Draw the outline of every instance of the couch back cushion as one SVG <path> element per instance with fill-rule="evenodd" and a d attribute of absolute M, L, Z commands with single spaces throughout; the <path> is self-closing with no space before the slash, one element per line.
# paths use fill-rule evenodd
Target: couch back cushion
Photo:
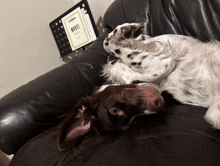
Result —
<path fill-rule="evenodd" d="M 146 27 L 144 33 L 151 36 L 157 36 L 163 34 L 181 34 L 195 37 L 203 41 L 220 40 L 220 13 L 219 15 L 220 0 L 209 1 L 203 0 L 162 0 L 164 1 L 158 0 L 117 0 L 109 7 L 104 17 L 106 27 L 110 27 L 113 29 L 118 25 L 127 22 L 127 23 L 136 22 L 146 23 Z"/>

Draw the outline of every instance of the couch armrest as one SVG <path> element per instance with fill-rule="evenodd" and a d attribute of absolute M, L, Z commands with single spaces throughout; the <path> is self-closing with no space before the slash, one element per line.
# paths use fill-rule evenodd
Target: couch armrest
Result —
<path fill-rule="evenodd" d="M 102 45 L 105 35 L 105 33 L 97 39 L 90 47 L 72 61 L 53 70 L 20 87 L 7 95 L 0 100 L 0 149 L 7 154 L 13 154 L 27 141 L 38 134 L 56 125 L 60 121 L 59 116 L 67 112 L 69 108 L 83 96 L 92 92 L 95 86 L 98 86 L 102 84 L 104 80 L 100 75 L 100 70 L 102 69 L 102 65 L 106 62 L 109 55 L 104 50 Z"/>

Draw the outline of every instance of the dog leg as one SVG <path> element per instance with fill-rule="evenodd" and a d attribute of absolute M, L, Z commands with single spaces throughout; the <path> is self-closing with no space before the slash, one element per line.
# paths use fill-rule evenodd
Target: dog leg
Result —
<path fill-rule="evenodd" d="M 124 84 L 130 84 L 134 81 L 140 81 L 157 84 L 169 74 L 174 67 L 176 65 L 173 63 L 169 63 L 167 68 L 170 68 L 167 70 L 162 70 L 159 72 L 157 72 L 157 75 L 154 75 L 155 72 L 151 71 L 143 73 L 136 72 L 134 71 L 126 65 L 119 60 L 112 64 L 110 62 L 103 66 L 102 76 L 106 77 L 108 81 L 115 83 Z"/>
<path fill-rule="evenodd" d="M 219 129 L 220 129 L 220 101 L 217 102 L 209 108 L 207 112 L 206 111 L 205 119 L 206 121 L 213 125 L 214 128 Z"/>

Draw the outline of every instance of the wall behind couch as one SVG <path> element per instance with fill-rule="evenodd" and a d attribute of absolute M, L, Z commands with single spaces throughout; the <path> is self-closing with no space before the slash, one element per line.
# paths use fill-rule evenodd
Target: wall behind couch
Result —
<path fill-rule="evenodd" d="M 59 52 L 56 45 L 49 27 L 49 23 L 81 0 L 43 0 L 39 1 L 29 0 L 1 0 L 0 9 L 0 98 L 13 90 L 39 76 L 65 63 L 60 57 Z M 88 0 L 95 22 L 99 27 L 103 16 L 108 6 L 115 0 Z M 5 155 L 0 150 L 0 166 L 6 166 L 9 161 Z"/>
<path fill-rule="evenodd" d="M 49 23 L 81 0 L 43 0 L 39 1 L 29 0 L 31 1 L 23 0 L 12 1 L 10 0 L 1 0 L 0 9 L 0 80 L 0 98 L 13 90 L 39 76 L 65 63 L 60 57 L 59 53 L 49 27 Z M 114 0 L 88 0 L 92 12 L 96 23 L 100 25 L 100 21 L 105 12 L 108 7 Z"/>

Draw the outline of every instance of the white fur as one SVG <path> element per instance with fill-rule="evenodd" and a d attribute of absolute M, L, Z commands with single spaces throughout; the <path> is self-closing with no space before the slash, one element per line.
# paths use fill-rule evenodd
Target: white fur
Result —
<path fill-rule="evenodd" d="M 140 28 L 140 24 L 124 24 L 117 27 L 117 33 L 110 33 L 107 40 L 104 41 L 104 47 L 108 52 L 113 53 L 120 59 L 114 63 L 110 62 L 103 67 L 103 75 L 107 77 L 109 81 L 124 84 L 129 84 L 136 80 L 153 83 L 157 85 L 161 91 L 166 91 L 173 95 L 173 97 L 182 103 L 207 107 L 210 107 L 205 117 L 207 121 L 215 127 L 220 129 L 220 43 L 217 41 L 205 43 L 191 37 L 179 35 L 163 35 L 151 38 L 150 36 L 141 35 L 136 38 L 127 38 L 123 40 L 119 37 L 124 37 L 122 28 L 126 28 L 129 29 L 129 26 L 136 26 L 136 28 Z M 120 50 L 120 53 L 115 52 L 116 48 Z M 130 54 L 132 57 L 133 58 L 128 58 Z M 131 65 L 135 63 L 140 65 Z M 108 41 L 109 45 L 105 44 Z"/>
<path fill-rule="evenodd" d="M 153 114 L 154 114 L 156 113 L 148 110 L 146 110 L 145 109 L 144 114 L 148 115 Z"/>

